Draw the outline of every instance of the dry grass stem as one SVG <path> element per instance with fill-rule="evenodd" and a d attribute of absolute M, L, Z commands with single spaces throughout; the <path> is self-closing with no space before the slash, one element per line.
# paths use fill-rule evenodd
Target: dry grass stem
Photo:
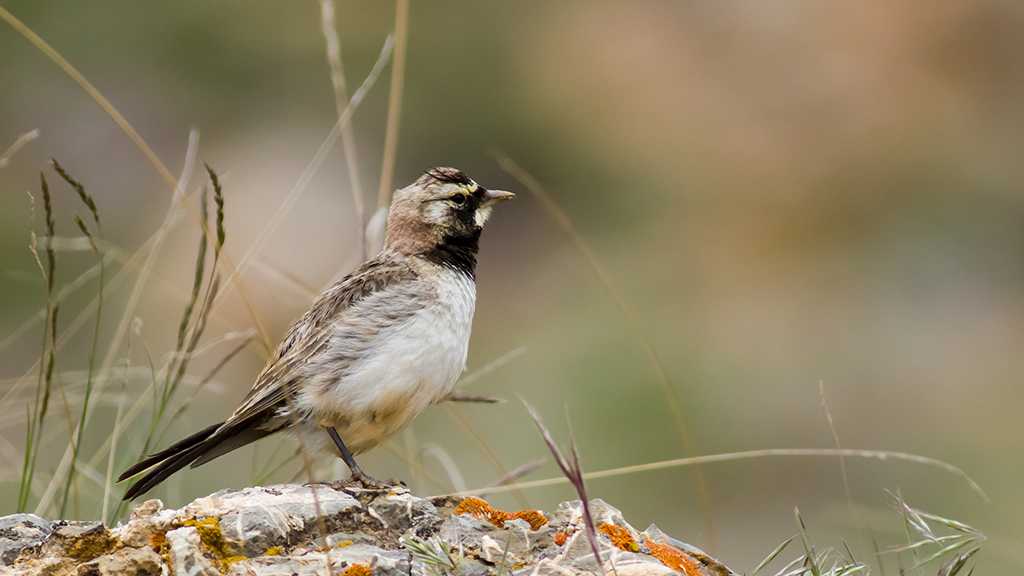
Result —
<path fill-rule="evenodd" d="M 26 144 L 37 138 L 40 134 L 40 130 L 36 129 L 19 136 L 13 144 L 2 154 L 0 154 L 0 168 L 5 167 L 13 156 L 16 153 Z"/>
<path fill-rule="evenodd" d="M 536 471 L 544 464 L 545 460 L 541 458 L 529 462 L 518 467 L 494 482 L 488 484 L 488 487 L 495 487 L 509 485 L 516 482 L 520 479 Z M 480 492 L 479 497 L 490 493 L 491 492 Z"/>
<path fill-rule="evenodd" d="M 528 348 L 525 346 L 521 346 L 514 349 L 491 362 L 460 379 L 457 383 L 458 388 L 463 388 L 494 372 L 496 369 L 501 367 L 525 353 Z"/>
<path fill-rule="evenodd" d="M 387 119 L 380 185 L 378 193 L 377 211 L 386 210 L 389 205 L 392 191 L 395 160 L 397 149 L 398 135 L 402 104 L 402 94 L 408 34 L 408 15 L 409 5 L 408 0 L 397 0 L 396 6 L 395 35 L 395 55 L 393 60 Z"/>
<path fill-rule="evenodd" d="M 331 75 L 339 121 L 348 105 L 348 99 L 340 52 L 340 44 L 335 23 L 335 6 L 333 0 L 320 0 L 322 30 L 325 38 L 327 57 L 331 70 Z M 366 239 L 363 230 L 365 226 L 365 204 L 359 171 L 355 135 L 350 121 L 342 125 L 341 131 L 343 150 L 344 151 L 359 231 L 358 250 L 363 261 L 367 258 Z"/>
<path fill-rule="evenodd" d="M 579 461 L 578 453 L 570 426 L 570 448 L 569 453 L 571 460 L 564 455 L 548 430 L 543 424 L 539 415 L 533 407 L 524 401 L 531 417 L 538 429 L 545 443 L 554 457 L 566 480 L 572 484 L 582 502 L 583 516 L 586 536 L 599 568 L 602 575 L 606 574 L 597 543 L 597 530 L 590 511 L 589 498 L 586 491 L 584 474 Z"/>
<path fill-rule="evenodd" d="M 508 469 L 503 465 L 497 455 L 489 445 L 468 421 L 455 404 L 448 402 L 440 404 L 449 415 L 464 432 L 474 440 L 481 449 L 491 466 L 502 477 L 509 473 Z M 524 494 L 515 487 L 511 487 L 506 491 L 511 491 L 521 509 L 526 509 L 530 508 L 529 503 Z"/>
<path fill-rule="evenodd" d="M 506 400 L 498 397 L 483 396 L 477 395 L 468 395 L 455 393 L 451 393 L 444 398 L 443 401 L 451 402 L 474 403 L 485 403 L 494 404 L 507 402 Z"/>
<path fill-rule="evenodd" d="M 439 445 L 434 443 L 429 443 L 424 445 L 421 451 L 424 456 L 432 456 L 437 459 L 445 471 L 449 479 L 449 483 L 444 483 L 434 482 L 438 487 L 449 492 L 453 492 L 467 489 L 464 479 L 450 454 Z"/>
<path fill-rule="evenodd" d="M 852 493 L 845 464 L 845 458 L 841 453 L 838 457 L 844 490 L 850 513 L 856 527 L 858 536 L 859 543 L 862 549 L 866 549 L 866 543 L 863 530 L 863 523 L 860 518 L 853 500 Z M 824 382 L 819 380 L 819 387 L 822 409 L 826 418 L 835 446 L 837 450 L 842 450 L 838 434 L 831 414 L 827 404 L 825 393 Z"/>
<path fill-rule="evenodd" d="M 958 467 L 936 459 L 906 453 L 890 451 L 841 449 L 766 449 L 759 450 L 693 457 L 619 468 L 602 471 L 585 473 L 583 479 L 594 479 L 676 467 L 764 457 L 799 456 L 834 457 L 841 456 L 867 458 L 883 460 L 893 459 L 910 461 L 925 465 L 937 467 L 960 477 L 987 503 L 989 499 L 977 483 Z M 491 488 L 483 488 L 457 493 L 456 496 L 474 496 L 484 491 L 491 492 L 502 492 L 512 490 L 519 490 L 568 483 L 567 478 L 560 477 Z"/>

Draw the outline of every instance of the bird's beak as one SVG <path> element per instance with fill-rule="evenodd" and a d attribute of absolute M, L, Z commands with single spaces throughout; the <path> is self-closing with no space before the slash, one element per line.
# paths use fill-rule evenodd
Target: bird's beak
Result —
<path fill-rule="evenodd" d="M 481 207 L 489 207 L 501 202 L 514 198 L 515 194 L 507 191 L 497 190 L 487 190 L 486 192 L 484 201 L 481 205 Z"/>

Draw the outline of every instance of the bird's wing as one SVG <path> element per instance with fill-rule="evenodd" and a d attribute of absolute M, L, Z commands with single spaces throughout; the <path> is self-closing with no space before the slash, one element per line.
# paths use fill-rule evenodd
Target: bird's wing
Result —
<path fill-rule="evenodd" d="M 301 375 L 301 367 L 315 360 L 327 347 L 331 334 L 330 325 L 355 303 L 371 295 L 416 279 L 419 274 L 404 260 L 397 260 L 378 257 L 367 262 L 355 272 L 336 283 L 318 297 L 307 312 L 292 326 L 274 352 L 250 391 L 223 426 L 228 426 L 259 416 L 264 416 L 266 410 L 278 406 L 285 401 L 286 394 L 294 394 Z"/>

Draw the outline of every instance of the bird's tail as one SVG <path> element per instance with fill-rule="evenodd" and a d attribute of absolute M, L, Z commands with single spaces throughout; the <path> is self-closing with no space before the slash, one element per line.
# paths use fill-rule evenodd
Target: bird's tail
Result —
<path fill-rule="evenodd" d="M 145 472 L 145 475 L 129 488 L 122 499 L 132 500 L 160 483 L 174 473 L 187 466 L 196 467 L 231 451 L 286 428 L 291 422 L 285 419 L 275 418 L 276 407 L 272 407 L 243 419 L 225 421 L 208 427 L 181 440 L 164 450 L 146 457 L 136 464 L 128 468 L 116 481 L 120 482 Z"/>
<path fill-rule="evenodd" d="M 121 482 L 148 470 L 146 474 L 129 488 L 122 499 L 131 500 L 157 485 L 174 473 L 190 464 L 204 454 L 209 447 L 208 443 L 211 438 L 215 439 L 215 433 L 224 423 L 219 423 L 208 427 L 185 438 L 158 453 L 148 456 L 126 470 L 119 477 L 117 482 Z"/>

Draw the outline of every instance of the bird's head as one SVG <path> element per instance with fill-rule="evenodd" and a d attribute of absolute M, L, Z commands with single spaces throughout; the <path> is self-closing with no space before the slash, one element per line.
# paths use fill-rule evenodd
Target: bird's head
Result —
<path fill-rule="evenodd" d="M 515 197 L 512 192 L 489 190 L 479 185 L 458 169 L 443 167 L 430 169 L 413 184 L 395 192 L 389 213 L 385 248 L 408 254 L 421 254 L 443 245 L 472 243 L 474 247 L 484 224 L 490 215 L 493 205 Z"/>

